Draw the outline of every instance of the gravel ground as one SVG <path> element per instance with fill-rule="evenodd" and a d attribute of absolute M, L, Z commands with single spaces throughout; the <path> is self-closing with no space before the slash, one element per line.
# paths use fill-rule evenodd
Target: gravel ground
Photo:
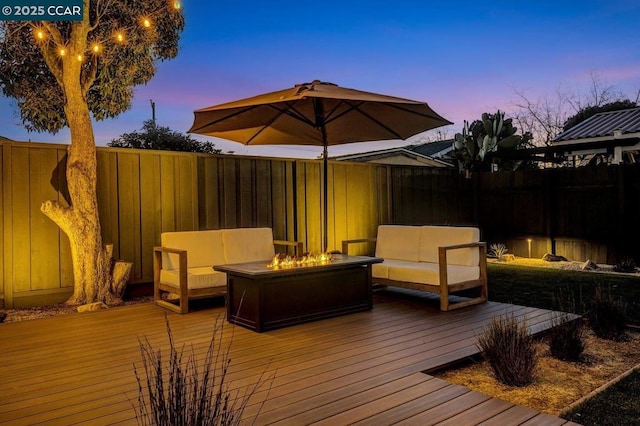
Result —
<path fill-rule="evenodd" d="M 8 315 L 4 318 L 4 323 L 21 321 L 39 318 L 43 318 L 61 315 L 73 314 L 77 314 L 77 307 L 65 305 L 64 303 L 49 305 L 40 307 L 0 310 Z M 126 300 L 122 305 L 129 305 L 141 303 L 146 303 L 152 300 L 152 296 L 143 297 Z"/>

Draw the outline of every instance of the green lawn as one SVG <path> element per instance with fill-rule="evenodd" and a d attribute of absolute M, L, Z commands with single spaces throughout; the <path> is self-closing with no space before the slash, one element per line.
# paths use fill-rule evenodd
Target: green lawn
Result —
<path fill-rule="evenodd" d="M 492 263 L 488 265 L 489 300 L 555 310 L 554 296 L 561 292 L 566 295 L 571 294 L 576 302 L 576 313 L 585 313 L 596 289 L 599 286 L 614 297 L 626 303 L 629 323 L 640 325 L 640 277 L 572 271 Z M 586 425 L 633 425 L 640 426 L 640 372 L 636 371 L 610 388 L 587 401 L 565 417 L 569 420 Z"/>
<path fill-rule="evenodd" d="M 568 271 L 549 268 L 543 268 L 490 263 L 488 267 L 489 299 L 494 301 L 550 309 L 558 308 L 554 302 L 554 295 L 565 294 L 571 294 L 576 303 L 576 313 L 585 313 L 596 289 L 599 285 L 605 292 L 609 292 L 613 297 L 626 303 L 629 323 L 640 325 L 640 277 L 634 276 L 576 271 Z"/>
<path fill-rule="evenodd" d="M 600 426 L 604 425 L 629 426 L 640 426 L 640 371 L 637 370 L 605 391 L 600 393 L 579 406 L 564 417 L 568 420 L 587 426 Z"/>

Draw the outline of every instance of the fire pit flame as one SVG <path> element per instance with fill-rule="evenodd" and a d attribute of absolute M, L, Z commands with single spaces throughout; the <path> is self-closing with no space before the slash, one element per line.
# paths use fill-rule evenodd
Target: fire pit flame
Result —
<path fill-rule="evenodd" d="M 265 265 L 269 268 L 273 269 L 288 268 L 311 265 L 317 265 L 330 263 L 332 261 L 332 257 L 331 253 L 322 253 L 318 255 L 315 255 L 311 253 L 306 253 L 299 257 L 293 257 L 289 255 L 276 254 L 269 264 Z"/>

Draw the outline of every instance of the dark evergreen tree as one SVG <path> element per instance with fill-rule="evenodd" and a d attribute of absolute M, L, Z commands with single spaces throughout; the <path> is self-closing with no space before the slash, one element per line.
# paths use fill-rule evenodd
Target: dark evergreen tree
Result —
<path fill-rule="evenodd" d="M 210 142 L 202 142 L 195 139 L 190 136 L 172 130 L 168 127 L 163 126 L 159 126 L 152 120 L 148 120 L 143 123 L 143 126 L 140 132 L 135 131 L 130 133 L 126 133 L 108 143 L 108 146 L 115 147 L 145 149 L 177 151 L 205 153 L 212 154 L 220 154 L 221 150 L 215 148 L 214 144 Z"/>

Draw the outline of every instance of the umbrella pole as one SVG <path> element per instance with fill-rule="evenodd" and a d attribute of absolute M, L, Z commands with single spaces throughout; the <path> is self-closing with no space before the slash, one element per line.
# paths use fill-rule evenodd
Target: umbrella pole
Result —
<path fill-rule="evenodd" d="M 323 187 L 324 209 L 324 222 L 323 226 L 324 230 L 323 241 L 323 252 L 328 252 L 328 152 L 327 145 L 325 142 L 323 149 L 323 168 L 324 180 Z"/>

